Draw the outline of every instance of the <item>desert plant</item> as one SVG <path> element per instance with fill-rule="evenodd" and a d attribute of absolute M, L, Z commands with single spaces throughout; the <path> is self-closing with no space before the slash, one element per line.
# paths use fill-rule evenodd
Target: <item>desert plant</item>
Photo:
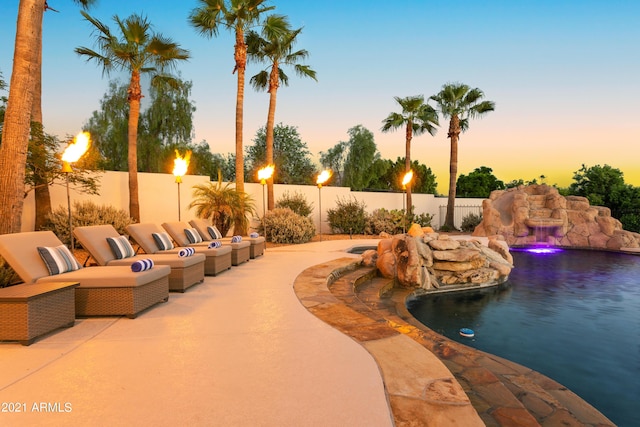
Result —
<path fill-rule="evenodd" d="M 342 199 L 338 197 L 336 209 L 327 209 L 328 221 L 333 232 L 348 234 L 364 234 L 367 221 L 367 215 L 365 211 L 366 205 L 354 198 L 350 200 L 346 198 Z"/>
<path fill-rule="evenodd" d="M 411 219 L 412 224 L 413 223 L 417 223 L 422 227 L 429 227 L 431 226 L 431 222 L 433 218 L 433 215 L 428 213 L 422 213 L 416 216 L 415 213 Z"/>
<path fill-rule="evenodd" d="M 478 225 L 482 222 L 482 214 L 471 213 L 463 218 L 461 225 L 461 230 L 464 232 L 473 232 Z"/>
<path fill-rule="evenodd" d="M 198 217 L 209 219 L 219 229 L 224 237 L 234 224 L 243 224 L 245 230 L 248 229 L 249 221 L 248 215 L 255 214 L 255 203 L 247 193 L 242 191 L 238 191 L 229 183 L 223 184 L 220 176 L 218 182 L 209 182 L 205 184 L 198 184 L 193 187 L 193 196 L 194 200 L 189 204 L 189 208 L 195 208 L 195 212 Z"/>
<path fill-rule="evenodd" d="M 304 217 L 309 217 L 313 210 L 313 204 L 308 202 L 303 194 L 298 192 L 291 194 L 286 190 L 278 201 L 275 205 L 276 208 L 287 208 L 291 209 L 295 213 Z"/>
<path fill-rule="evenodd" d="M 402 220 L 404 216 L 404 211 L 394 210 L 390 211 L 384 208 L 380 208 L 373 211 L 367 218 L 367 223 L 365 229 L 365 234 L 379 234 L 383 232 L 391 234 L 396 234 L 402 231 Z"/>
<path fill-rule="evenodd" d="M 293 243 L 291 244 L 305 243 L 311 240 L 315 234 L 316 229 L 311 218 L 300 215 L 288 208 L 276 208 L 266 213 L 263 221 L 263 225 L 266 229 L 265 235 L 267 241 L 275 243 Z"/>
<path fill-rule="evenodd" d="M 15 284 L 19 282 L 20 280 L 18 276 L 15 272 L 4 260 L 4 259 L 0 257 L 0 288 L 6 287 Z"/>
<path fill-rule="evenodd" d="M 97 205 L 92 201 L 75 201 L 72 208 L 72 219 L 73 227 L 80 226 L 86 226 L 110 224 L 121 234 L 125 234 L 125 227 L 133 222 L 127 212 L 109 205 Z M 70 243 L 68 208 L 61 205 L 54 209 L 48 217 L 44 229 L 53 231 L 60 240 L 67 244 Z"/>

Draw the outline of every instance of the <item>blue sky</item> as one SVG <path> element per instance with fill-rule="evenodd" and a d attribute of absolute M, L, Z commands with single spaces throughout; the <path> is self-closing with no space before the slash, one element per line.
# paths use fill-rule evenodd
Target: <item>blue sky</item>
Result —
<path fill-rule="evenodd" d="M 400 0 L 394 1 L 321 1 L 273 0 L 277 13 L 288 15 L 293 27 L 304 27 L 297 47 L 309 50 L 308 64 L 318 72 L 318 82 L 292 76 L 289 87 L 279 89 L 276 121 L 295 126 L 314 155 L 348 138 L 347 129 L 359 124 L 374 132 L 376 144 L 384 159 L 404 156 L 404 132 L 380 133 L 381 121 L 391 112 L 400 110 L 393 98 L 422 94 L 427 98 L 438 92 L 444 83 L 461 82 L 484 90 L 487 99 L 496 102 L 496 111 L 474 122 L 460 140 L 458 173 L 467 174 L 477 167 L 488 166 L 503 182 L 522 177 L 526 180 L 545 175 L 547 183 L 567 186 L 581 165 L 607 164 L 624 172 L 626 182 L 640 187 L 640 168 L 637 154 L 640 141 L 639 98 L 640 57 L 638 53 L 640 2 L 630 0 L 592 1 L 495 1 L 467 0 L 455 1 Z M 189 26 L 187 16 L 197 1 L 129 0 L 101 0 L 89 13 L 111 26 L 114 13 L 123 18 L 133 13 L 144 13 L 159 31 L 191 51 L 192 59 L 179 67 L 182 77 L 193 82 L 195 142 L 206 140 L 214 153 L 234 152 L 234 117 L 236 77 L 233 73 L 233 37 L 223 31 L 216 39 L 205 39 Z M 106 91 L 108 80 L 95 65 L 86 63 L 72 51 L 76 46 L 92 46 L 91 29 L 72 0 L 49 0 L 49 5 L 61 12 L 46 12 L 44 29 L 43 102 L 45 131 L 63 137 L 77 133 Z M 412 140 L 412 158 L 429 166 L 436 175 L 441 194 L 448 189 L 449 142 L 446 136 L 447 123 L 443 121 L 436 136 L 423 135 Z M 244 142 L 251 145 L 257 129 L 265 124 L 269 97 L 247 86 L 245 97 Z M 0 21 L 0 70 L 9 82 L 18 0 L 4 6 Z M 247 77 L 260 71 L 259 65 L 248 65 Z"/>

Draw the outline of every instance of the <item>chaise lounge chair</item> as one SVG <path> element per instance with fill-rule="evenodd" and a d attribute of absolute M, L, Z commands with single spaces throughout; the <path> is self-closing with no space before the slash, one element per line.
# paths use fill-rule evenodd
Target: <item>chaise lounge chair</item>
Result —
<path fill-rule="evenodd" d="M 200 236 L 199 232 L 183 222 L 172 222 L 168 223 L 163 223 L 162 226 L 179 246 L 205 247 L 215 240 L 211 239 L 206 240 L 202 239 L 197 239 L 203 241 L 192 243 L 187 236 L 187 230 L 191 231 L 195 236 L 196 238 Z M 230 246 L 232 250 L 231 254 L 233 266 L 237 266 L 250 260 L 250 250 L 251 244 L 247 241 L 233 242 L 229 240 L 225 241 L 219 240 L 223 246 Z"/>
<path fill-rule="evenodd" d="M 264 254 L 264 252 L 266 245 L 266 241 L 264 236 L 250 237 L 252 236 L 242 236 L 243 240 L 249 241 L 250 245 L 250 258 L 254 259 Z M 207 241 L 213 239 L 210 232 L 210 227 L 216 230 L 218 229 L 216 227 L 211 225 L 208 220 L 199 218 L 189 221 L 189 224 L 198 231 L 204 241 Z M 227 242 L 231 240 L 231 237 L 223 237 L 219 240 L 223 242 Z"/>
<path fill-rule="evenodd" d="M 206 257 L 201 254 L 195 254 L 191 256 L 181 257 L 177 254 L 162 254 L 136 255 L 128 242 L 128 238 L 123 238 L 112 225 L 98 225 L 96 226 L 82 226 L 74 228 L 74 234 L 78 241 L 84 247 L 100 266 L 115 265 L 125 265 L 129 266 L 138 260 L 146 258 L 150 259 L 157 265 L 167 265 L 172 269 L 169 278 L 169 290 L 181 292 L 196 284 L 203 282 L 204 278 L 204 266 Z M 111 246 L 115 244 L 115 249 Z"/>
<path fill-rule="evenodd" d="M 178 247 L 172 247 L 174 242 L 171 242 L 165 230 L 161 227 L 153 223 L 142 223 L 140 224 L 131 224 L 126 227 L 127 232 L 131 235 L 132 239 L 148 254 L 176 254 L 182 249 Z M 205 275 L 211 275 L 215 276 L 221 272 L 231 268 L 232 264 L 232 250 L 230 247 L 210 248 L 206 247 L 196 248 L 196 253 L 200 253 L 206 256 L 205 265 Z M 158 235 L 162 234 L 166 236 L 169 241 L 169 249 L 161 248 L 154 237 L 154 234 Z"/>
<path fill-rule="evenodd" d="M 48 267 L 43 258 L 39 253 L 39 248 L 48 248 L 65 247 L 51 230 L 0 235 L 0 254 L 26 284 L 37 283 L 79 282 L 79 286 L 75 288 L 75 313 L 77 317 L 96 316 L 126 316 L 133 319 L 142 311 L 158 303 L 167 301 L 169 294 L 168 278 L 170 271 L 169 266 L 154 266 L 147 271 L 133 272 L 130 266 L 111 266 L 82 268 L 73 256 L 66 260 L 73 270 L 53 275 L 49 269 L 58 270 L 52 266 Z"/>

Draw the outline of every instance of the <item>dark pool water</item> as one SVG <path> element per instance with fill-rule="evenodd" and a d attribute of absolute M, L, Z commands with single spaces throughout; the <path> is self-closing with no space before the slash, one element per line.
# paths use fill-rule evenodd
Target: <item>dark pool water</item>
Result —
<path fill-rule="evenodd" d="M 640 426 L 640 412 L 637 408 L 640 403 L 640 256 L 603 252 L 570 250 L 554 254 L 536 255 L 519 251 L 512 251 L 515 266 L 507 283 L 497 288 L 455 294 L 420 297 L 408 303 L 409 312 L 426 326 L 452 339 L 478 349 L 504 357 L 538 371 L 568 387 L 599 410 L 619 426 Z M 475 338 L 464 338 L 459 335 L 459 328 L 468 327 L 475 331 Z"/>

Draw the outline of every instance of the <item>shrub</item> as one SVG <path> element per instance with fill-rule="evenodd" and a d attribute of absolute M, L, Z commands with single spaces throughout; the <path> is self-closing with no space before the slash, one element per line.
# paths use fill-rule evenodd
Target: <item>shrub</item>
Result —
<path fill-rule="evenodd" d="M 384 208 L 380 208 L 373 211 L 371 215 L 368 216 L 367 221 L 367 225 L 365 230 L 366 234 L 372 234 L 377 235 L 383 232 L 391 234 L 399 234 L 402 230 L 402 223 L 404 216 L 404 211 L 398 210 L 392 210 L 390 211 Z"/>
<path fill-rule="evenodd" d="M 308 203 L 305 197 L 302 193 L 294 192 L 296 193 L 290 195 L 288 191 L 283 193 L 282 197 L 276 203 L 274 208 L 287 208 L 291 209 L 295 213 L 304 217 L 309 217 L 311 214 L 314 206 L 310 203 Z"/>
<path fill-rule="evenodd" d="M 482 222 L 482 214 L 477 214 L 471 213 L 462 219 L 461 230 L 464 232 L 473 232 L 478 225 Z"/>
<path fill-rule="evenodd" d="M 20 280 L 18 276 L 15 272 L 4 260 L 5 259 L 0 258 L 0 288 L 12 285 L 18 283 Z"/>
<path fill-rule="evenodd" d="M 263 222 L 263 230 L 266 240 L 275 243 L 289 243 L 296 244 L 309 242 L 316 233 L 316 229 L 311 218 L 299 215 L 289 208 L 277 208 L 266 213 Z"/>
<path fill-rule="evenodd" d="M 411 222 L 419 224 L 422 227 L 431 227 L 431 222 L 433 218 L 433 215 L 428 213 L 422 213 L 419 215 L 414 215 Z"/>
<path fill-rule="evenodd" d="M 365 211 L 365 206 L 364 202 L 359 202 L 354 198 L 351 200 L 337 198 L 337 208 L 327 210 L 328 217 L 328 221 L 333 232 L 348 234 L 364 234 L 367 221 L 367 215 Z"/>
<path fill-rule="evenodd" d="M 90 201 L 73 202 L 72 217 L 73 227 L 80 226 L 86 226 L 110 224 L 121 234 L 125 234 L 125 227 L 133 222 L 132 219 L 126 211 L 107 205 L 100 206 Z M 54 232 L 58 237 L 62 241 L 66 244 L 70 243 L 68 211 L 65 206 L 58 206 L 47 218 L 47 222 L 43 228 Z"/>

